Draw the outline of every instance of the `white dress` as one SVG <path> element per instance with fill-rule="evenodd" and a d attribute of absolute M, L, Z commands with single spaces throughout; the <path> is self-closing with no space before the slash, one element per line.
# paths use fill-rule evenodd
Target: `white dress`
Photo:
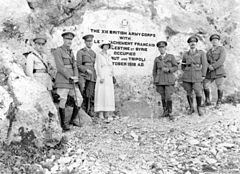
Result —
<path fill-rule="evenodd" d="M 97 55 L 96 59 L 95 66 L 97 76 L 95 89 L 94 106 L 94 110 L 95 112 L 104 111 L 114 111 L 115 109 L 115 100 L 114 93 L 113 74 L 113 67 L 111 57 L 109 54 L 106 54 L 102 52 L 101 52 Z M 104 83 L 100 83 L 100 79 L 104 79 Z"/>

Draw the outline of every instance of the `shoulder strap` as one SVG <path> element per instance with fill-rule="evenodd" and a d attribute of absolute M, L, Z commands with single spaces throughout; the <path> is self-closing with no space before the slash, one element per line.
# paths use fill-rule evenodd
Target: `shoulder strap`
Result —
<path fill-rule="evenodd" d="M 88 52 L 87 50 L 86 53 L 90 58 L 93 63 L 94 63 L 94 59 Z"/>
<path fill-rule="evenodd" d="M 188 56 L 192 61 L 193 64 L 197 64 L 194 59 L 193 59 L 189 53 L 191 52 L 189 50 L 187 54 L 190 56 Z"/>
<path fill-rule="evenodd" d="M 46 69 L 48 69 L 48 64 L 47 66 L 46 62 L 44 62 L 40 56 L 33 52 L 30 53 L 34 54 L 37 58 L 38 57 L 41 62 L 42 62 Z"/>
<path fill-rule="evenodd" d="M 60 48 L 65 52 L 66 52 L 66 53 L 70 58 L 70 62 L 73 66 L 73 64 L 75 60 L 74 61 L 74 56 L 72 50 L 70 50 L 70 52 L 64 50 L 61 46 Z"/>

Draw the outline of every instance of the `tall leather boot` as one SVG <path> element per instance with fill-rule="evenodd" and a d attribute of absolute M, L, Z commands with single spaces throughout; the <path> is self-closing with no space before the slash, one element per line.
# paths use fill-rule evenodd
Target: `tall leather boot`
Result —
<path fill-rule="evenodd" d="M 200 116 L 204 115 L 203 114 L 201 107 L 201 103 L 202 97 L 200 96 L 196 96 L 197 106 L 198 115 Z"/>
<path fill-rule="evenodd" d="M 167 117 L 168 116 L 167 105 L 167 104 L 165 100 L 166 99 L 162 99 L 162 102 L 163 112 L 161 116 L 162 117 Z"/>
<path fill-rule="evenodd" d="M 193 101 L 193 97 L 188 95 L 187 94 L 187 99 L 189 104 L 189 108 L 190 107 L 188 111 L 188 115 L 192 115 L 190 114 L 194 113 Z"/>
<path fill-rule="evenodd" d="M 216 107 L 220 107 L 220 106 L 222 102 L 223 91 L 218 89 L 217 94 L 218 92 L 218 97 L 216 105 Z"/>
<path fill-rule="evenodd" d="M 80 123 L 78 123 L 77 124 L 76 119 L 78 115 L 78 111 L 79 113 L 80 108 L 75 104 L 73 108 L 72 116 L 71 117 L 70 124 L 72 124 L 74 126 L 80 127 Z"/>
<path fill-rule="evenodd" d="M 205 106 L 210 106 L 211 105 L 210 98 L 210 90 L 208 89 L 204 89 L 205 99 Z"/>
<path fill-rule="evenodd" d="M 174 119 L 173 115 L 171 114 L 172 112 L 172 101 L 170 100 L 168 101 L 167 102 L 167 107 L 169 119 L 172 120 Z"/>
<path fill-rule="evenodd" d="M 65 116 L 65 108 L 59 108 L 59 112 L 61 120 L 61 125 L 63 130 L 66 131 L 70 130 L 70 129 Z"/>

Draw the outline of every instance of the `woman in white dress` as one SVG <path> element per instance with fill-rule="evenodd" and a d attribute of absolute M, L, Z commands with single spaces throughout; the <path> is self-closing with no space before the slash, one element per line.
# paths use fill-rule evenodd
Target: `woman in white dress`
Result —
<path fill-rule="evenodd" d="M 111 48 L 111 44 L 108 42 L 103 42 L 99 47 L 103 50 L 98 54 L 97 55 L 95 65 L 96 72 L 97 76 L 96 83 L 95 91 L 94 106 L 94 110 L 95 112 L 99 112 L 99 117 L 108 119 L 111 117 L 110 116 L 109 112 L 114 111 L 115 111 L 115 101 L 114 94 L 113 73 L 113 67 L 111 57 L 107 50 Z"/>

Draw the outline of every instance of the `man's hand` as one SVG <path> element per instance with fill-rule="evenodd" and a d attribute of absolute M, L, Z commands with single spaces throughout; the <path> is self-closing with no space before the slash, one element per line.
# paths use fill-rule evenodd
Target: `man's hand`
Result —
<path fill-rule="evenodd" d="M 72 76 L 69 78 L 69 82 L 72 83 L 77 83 L 78 81 L 78 77 L 76 76 Z"/>
<path fill-rule="evenodd" d="M 212 65 L 209 65 L 208 69 L 211 71 L 215 70 L 214 69 Z"/>
<path fill-rule="evenodd" d="M 85 71 L 89 74 L 93 74 L 94 73 L 90 70 L 88 69 Z"/>
<path fill-rule="evenodd" d="M 163 72 L 169 72 L 169 68 L 164 67 L 163 70 Z"/>
<path fill-rule="evenodd" d="M 104 83 L 104 79 L 100 79 L 100 83 Z"/>

